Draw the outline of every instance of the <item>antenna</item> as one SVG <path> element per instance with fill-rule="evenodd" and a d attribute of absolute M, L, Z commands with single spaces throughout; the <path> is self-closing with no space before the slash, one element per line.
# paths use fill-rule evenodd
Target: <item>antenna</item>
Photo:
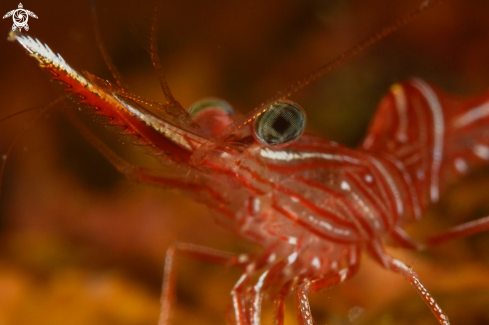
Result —
<path fill-rule="evenodd" d="M 205 143 L 192 154 L 192 163 L 197 164 L 205 159 L 208 152 L 215 148 L 225 140 L 230 135 L 240 128 L 251 122 L 257 117 L 265 113 L 268 109 L 279 101 L 289 97 L 311 83 L 370 47 L 415 20 L 426 11 L 444 2 L 446 0 L 424 0 L 419 7 L 386 26 L 379 31 L 362 42 L 344 52 L 333 60 L 313 71 L 287 88 L 281 91 L 274 97 L 264 102 L 244 116 L 238 119 L 224 130 L 221 134 Z"/>

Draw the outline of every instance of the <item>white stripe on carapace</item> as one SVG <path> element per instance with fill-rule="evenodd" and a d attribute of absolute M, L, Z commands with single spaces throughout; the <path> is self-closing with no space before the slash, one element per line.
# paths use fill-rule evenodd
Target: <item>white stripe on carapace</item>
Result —
<path fill-rule="evenodd" d="M 407 133 L 408 124 L 407 107 L 407 103 L 405 93 L 402 85 L 398 84 L 394 84 L 390 89 L 395 99 L 396 107 L 398 115 L 398 126 L 396 134 L 396 138 L 399 142 L 403 143 L 407 142 L 408 138 Z"/>
<path fill-rule="evenodd" d="M 360 160 L 343 155 L 337 155 L 315 152 L 298 152 L 276 151 L 271 150 L 268 148 L 263 148 L 259 150 L 262 157 L 277 160 L 289 161 L 298 160 L 302 160 L 314 158 L 329 160 L 349 162 L 355 164 L 360 164 Z"/>
<path fill-rule="evenodd" d="M 443 156 L 444 119 L 441 104 L 433 89 L 425 82 L 419 79 L 414 79 L 412 83 L 422 94 L 427 101 L 433 116 L 433 121 L 434 133 L 432 159 L 433 159 L 431 167 L 431 180 L 430 193 L 432 202 L 438 201 L 439 195 L 439 172 Z"/>
<path fill-rule="evenodd" d="M 480 158 L 485 160 L 489 160 L 489 147 L 488 147 L 484 145 L 478 144 L 473 147 L 473 151 L 475 155 L 476 155 Z"/>
<path fill-rule="evenodd" d="M 346 229 L 342 229 L 339 227 L 334 227 L 328 222 L 322 219 L 319 219 L 312 215 L 309 215 L 307 219 L 308 222 L 312 225 L 316 227 L 316 229 L 325 229 L 328 233 L 328 231 L 341 236 L 345 236 L 346 237 L 351 235 L 351 231 L 350 231 Z"/>
<path fill-rule="evenodd" d="M 477 107 L 471 109 L 460 116 L 454 119 L 454 121 L 453 125 L 458 128 L 464 127 L 472 123 L 477 121 L 479 119 L 489 116 L 489 102 L 487 102 Z"/>
<path fill-rule="evenodd" d="M 420 206 L 418 194 L 414 186 L 411 176 L 406 169 L 406 164 L 399 161 L 400 160 L 395 160 L 387 158 L 388 161 L 396 166 L 401 173 L 411 198 L 412 206 L 415 218 L 418 220 L 422 217 L 421 207 Z"/>
<path fill-rule="evenodd" d="M 403 204 L 402 202 L 400 193 L 394 181 L 387 170 L 385 168 L 381 162 L 375 158 L 371 156 L 367 158 L 382 175 L 387 183 L 389 187 L 391 192 L 395 199 L 397 214 L 398 212 L 398 217 L 402 216 L 403 212 Z"/>
<path fill-rule="evenodd" d="M 354 201 L 356 202 L 363 212 L 363 215 L 367 217 L 371 222 L 373 225 L 375 230 L 379 230 L 381 227 L 381 225 L 379 221 L 379 218 L 374 215 L 372 209 L 366 204 L 365 203 L 363 199 L 353 191 L 351 191 L 350 194 Z M 360 229 L 365 237 L 366 236 L 367 236 L 365 229 L 361 228 Z"/>
<path fill-rule="evenodd" d="M 360 187 L 363 187 L 365 192 L 368 192 L 373 202 L 378 205 L 380 209 L 379 213 L 384 214 L 382 215 L 387 216 L 389 215 L 388 208 L 386 200 L 382 200 L 378 195 L 379 194 L 377 191 L 373 191 L 370 189 L 370 185 L 371 187 L 373 181 L 373 177 L 369 174 L 364 177 L 365 178 L 360 177 L 360 175 L 355 173 L 353 173 L 349 175 L 349 176 L 357 181 Z M 384 191 L 381 191 L 381 196 L 383 192 Z"/>

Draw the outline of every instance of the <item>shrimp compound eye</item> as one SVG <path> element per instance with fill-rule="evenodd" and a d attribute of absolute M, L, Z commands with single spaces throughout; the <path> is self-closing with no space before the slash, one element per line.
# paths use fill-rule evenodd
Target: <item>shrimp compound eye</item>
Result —
<path fill-rule="evenodd" d="M 232 123 L 234 118 L 234 110 L 228 102 L 218 98 L 206 98 L 193 104 L 188 111 L 194 122 L 200 125 L 200 126 L 208 136 L 216 136 Z"/>
<path fill-rule="evenodd" d="M 219 98 L 210 97 L 198 101 L 189 107 L 188 111 L 191 116 L 194 117 L 203 111 L 212 108 L 220 109 L 230 115 L 234 115 L 234 111 L 231 105 L 226 101 Z"/>
<path fill-rule="evenodd" d="M 297 104 L 288 100 L 283 100 L 273 105 L 266 111 L 255 119 L 254 128 L 255 137 L 261 142 L 269 146 L 284 144 L 294 141 L 300 137 L 305 130 L 306 122 L 306 115 L 303 109 Z"/>

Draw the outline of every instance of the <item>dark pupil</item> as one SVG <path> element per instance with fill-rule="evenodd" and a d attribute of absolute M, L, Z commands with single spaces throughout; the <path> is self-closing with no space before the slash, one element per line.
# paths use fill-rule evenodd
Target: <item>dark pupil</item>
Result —
<path fill-rule="evenodd" d="M 262 142 L 268 145 L 275 145 L 290 142 L 296 140 L 302 133 L 305 127 L 305 116 L 301 108 L 294 103 L 287 101 L 280 102 L 271 107 L 262 115 L 257 118 L 255 122 L 255 134 Z"/>
<path fill-rule="evenodd" d="M 272 128 L 274 130 L 278 133 L 280 134 L 284 134 L 291 126 L 291 125 L 290 121 L 289 121 L 281 115 L 279 115 L 273 123 Z"/>

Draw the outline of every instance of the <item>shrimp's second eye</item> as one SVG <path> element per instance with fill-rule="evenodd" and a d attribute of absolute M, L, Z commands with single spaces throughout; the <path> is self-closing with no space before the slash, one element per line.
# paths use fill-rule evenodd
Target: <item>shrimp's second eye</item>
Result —
<path fill-rule="evenodd" d="M 256 138 L 265 145 L 271 146 L 285 144 L 294 141 L 300 137 L 305 130 L 306 122 L 306 115 L 303 109 L 297 104 L 288 100 L 283 100 L 273 105 L 265 112 L 256 118 L 254 124 L 254 133 Z"/>
<path fill-rule="evenodd" d="M 234 115 L 234 111 L 231 105 L 227 102 L 218 98 L 206 98 L 193 104 L 188 111 L 194 122 L 196 122 L 204 131 L 208 136 L 216 136 L 233 122 Z"/>

